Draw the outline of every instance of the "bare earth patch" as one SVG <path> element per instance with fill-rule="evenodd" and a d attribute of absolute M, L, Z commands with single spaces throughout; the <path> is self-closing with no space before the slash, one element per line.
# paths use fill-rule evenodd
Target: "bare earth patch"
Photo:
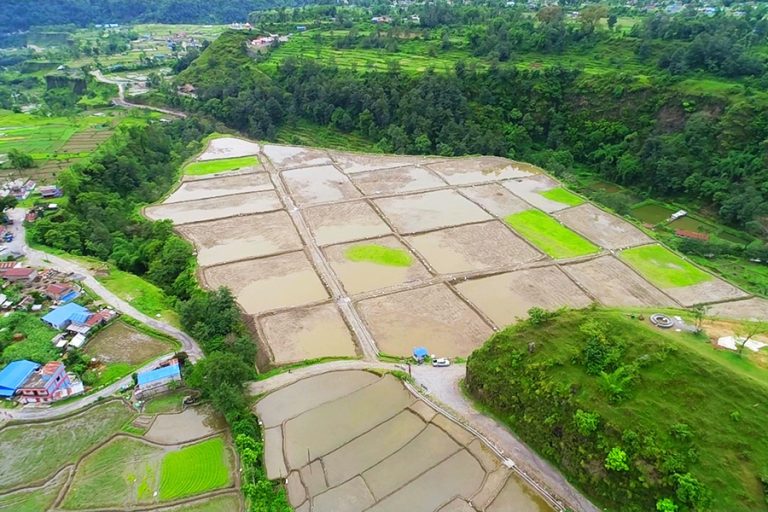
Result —
<path fill-rule="evenodd" d="M 328 294 L 304 252 L 299 251 L 275 256 L 226 264 L 205 269 L 203 273 L 208 287 L 213 288 L 225 286 L 230 288 L 241 306 L 247 314 L 257 314 L 271 310 L 300 306 L 328 299 Z"/>
<path fill-rule="evenodd" d="M 724 281 L 718 278 L 713 277 L 711 280 L 690 286 L 680 287 L 671 287 L 663 290 L 685 307 L 689 307 L 697 304 L 730 300 L 748 297 L 747 293 Z"/>
<path fill-rule="evenodd" d="M 442 274 L 487 270 L 512 266 L 545 257 L 498 221 L 484 223 L 459 226 L 408 237 L 408 241 L 426 260 L 435 271 Z"/>
<path fill-rule="evenodd" d="M 207 149 L 195 160 L 204 161 L 257 155 L 261 149 L 259 144 L 243 139 L 231 137 L 223 137 L 210 140 Z"/>
<path fill-rule="evenodd" d="M 190 180 L 186 178 L 176 191 L 171 194 L 164 202 L 169 203 L 196 200 L 243 193 L 271 190 L 273 186 L 267 173 L 256 172 L 258 173 L 246 173 L 212 178 L 206 177 L 199 179 Z"/>
<path fill-rule="evenodd" d="M 261 317 L 260 322 L 273 355 L 275 364 L 280 365 L 323 357 L 354 357 L 356 353 L 354 340 L 336 306 L 332 302 L 321 305 L 294 309 Z"/>
<path fill-rule="evenodd" d="M 133 365 L 140 364 L 167 353 L 173 350 L 169 344 L 136 330 L 123 322 L 117 321 L 102 330 L 88 342 L 85 348 L 85 353 L 106 363 L 125 363 Z"/>
<path fill-rule="evenodd" d="M 377 199 L 374 201 L 398 232 L 405 234 L 452 226 L 492 219 L 489 215 L 472 202 L 451 189 L 418 194 Z"/>
<path fill-rule="evenodd" d="M 748 299 L 716 304 L 709 307 L 708 311 L 709 315 L 722 317 L 764 321 L 768 316 L 768 300 L 756 297 Z"/>
<path fill-rule="evenodd" d="M 436 172 L 452 185 L 462 185 L 474 183 L 482 183 L 498 181 L 506 179 L 523 177 L 542 172 L 540 168 L 527 163 L 517 162 L 498 157 L 484 156 L 478 157 L 455 158 L 447 161 L 428 165 L 430 169 Z"/>
<path fill-rule="evenodd" d="M 619 249 L 652 243 L 652 239 L 630 223 L 620 218 L 603 211 L 591 204 L 587 203 L 582 205 L 567 209 L 553 215 L 567 226 L 603 248 L 610 249 Z"/>
<path fill-rule="evenodd" d="M 303 214 L 306 222 L 317 244 L 321 246 L 376 237 L 392 233 L 390 229 L 371 206 L 366 201 L 355 201 L 344 203 L 323 205 L 304 209 Z"/>
<path fill-rule="evenodd" d="M 153 220 L 170 219 L 175 225 L 216 219 L 234 216 L 273 211 L 284 207 L 274 191 L 263 191 L 261 192 L 249 193 L 178 203 L 165 204 L 149 207 L 145 209 L 146 216 Z"/>
<path fill-rule="evenodd" d="M 619 260 L 612 256 L 605 256 L 579 263 L 561 266 L 563 270 L 575 281 L 585 288 L 598 300 L 605 305 L 623 307 L 666 306 L 673 307 L 677 305 L 673 300 L 645 280 Z"/>
<path fill-rule="evenodd" d="M 414 347 L 424 346 L 437 355 L 451 357 L 461 356 L 465 357 L 482 344 L 493 332 L 480 316 L 451 291 L 447 286 L 440 284 L 362 300 L 356 304 L 363 319 L 369 327 L 382 353 L 400 356 L 410 356 Z"/>
<path fill-rule="evenodd" d="M 196 245 L 197 257 L 201 266 L 208 266 L 284 252 L 302 249 L 302 243 L 290 218 L 284 210 L 269 213 L 235 217 L 206 222 L 183 225 L 177 229 Z"/>
<path fill-rule="evenodd" d="M 388 170 L 380 170 L 355 174 L 350 177 L 365 195 L 383 195 L 410 192 L 443 187 L 447 187 L 446 183 L 436 175 L 425 168 L 413 166 L 409 166 Z"/>
<path fill-rule="evenodd" d="M 410 266 L 397 266 L 385 265 L 364 261 L 350 261 L 345 254 L 349 248 L 362 244 L 356 242 L 325 247 L 324 252 L 332 268 L 341 281 L 346 291 L 350 294 L 372 291 L 410 282 L 415 282 L 432 277 L 424 266 L 414 255 Z M 408 252 L 408 249 L 393 236 L 389 236 L 361 242 L 365 244 L 372 244 Z"/>
<path fill-rule="evenodd" d="M 587 307 L 592 301 L 560 270 L 554 266 L 548 266 L 480 278 L 456 284 L 457 290 L 482 311 L 500 328 L 515 323 L 520 319 L 526 318 L 528 310 L 533 307 L 539 307 L 550 310 L 566 306 L 576 308 Z"/>
<path fill-rule="evenodd" d="M 348 177 L 330 165 L 302 168 L 283 172 L 282 177 L 297 204 L 302 205 L 308 205 L 347 199 L 353 199 L 361 196 L 360 192 L 356 189 Z"/>

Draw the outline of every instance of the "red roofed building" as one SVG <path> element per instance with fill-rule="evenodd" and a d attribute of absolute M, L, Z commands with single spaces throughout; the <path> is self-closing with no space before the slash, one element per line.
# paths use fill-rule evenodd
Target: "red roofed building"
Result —
<path fill-rule="evenodd" d="M 54 301 L 63 301 L 67 302 L 74 299 L 78 294 L 76 290 L 70 285 L 54 283 L 49 285 L 45 288 L 44 293 L 48 298 Z"/>
<path fill-rule="evenodd" d="M 696 240 L 705 241 L 709 241 L 709 234 L 692 231 L 690 231 L 679 229 L 675 230 L 675 234 L 679 237 L 687 238 Z"/>
<path fill-rule="evenodd" d="M 2 273 L 3 278 L 10 282 L 23 282 L 21 281 L 32 282 L 37 276 L 37 270 L 33 268 L 27 267 L 14 267 L 16 268 L 11 268 Z"/>

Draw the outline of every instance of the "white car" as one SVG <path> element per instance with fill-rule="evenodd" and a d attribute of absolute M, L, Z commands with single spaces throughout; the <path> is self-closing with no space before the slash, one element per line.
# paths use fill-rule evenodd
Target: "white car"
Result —
<path fill-rule="evenodd" d="M 451 364 L 448 358 L 437 358 L 432 360 L 432 366 L 435 367 L 447 367 Z"/>

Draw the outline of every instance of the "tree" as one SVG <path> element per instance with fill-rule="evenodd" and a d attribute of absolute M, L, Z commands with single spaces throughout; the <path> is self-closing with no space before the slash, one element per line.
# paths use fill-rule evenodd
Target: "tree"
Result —
<path fill-rule="evenodd" d="M 617 23 L 618 19 L 616 15 L 614 14 L 610 14 L 607 19 L 607 23 L 609 30 L 613 31 Z"/>
<path fill-rule="evenodd" d="M 678 512 L 678 507 L 672 499 L 668 498 L 664 498 L 658 500 L 656 504 L 656 510 L 659 512 Z"/>
<path fill-rule="evenodd" d="M 737 352 L 741 356 L 747 343 L 758 334 L 768 331 L 768 325 L 763 322 L 747 322 L 743 324 L 735 331 L 736 337 Z"/>
<path fill-rule="evenodd" d="M 629 470 L 627 453 L 618 447 L 613 447 L 606 457 L 604 464 L 605 468 L 613 471 L 620 472 L 628 471 Z"/>
<path fill-rule="evenodd" d="M 18 169 L 26 169 L 34 167 L 34 161 L 31 155 L 14 148 L 8 152 L 8 157 L 11 167 Z"/>
<path fill-rule="evenodd" d="M 13 195 L 9 195 L 4 197 L 0 198 L 0 211 L 5 211 L 5 210 L 14 208 L 18 205 L 18 201 Z"/>
<path fill-rule="evenodd" d="M 703 320 L 707 313 L 708 307 L 702 304 L 698 304 L 691 308 L 690 311 L 694 317 L 695 320 L 696 332 L 701 332 Z"/>

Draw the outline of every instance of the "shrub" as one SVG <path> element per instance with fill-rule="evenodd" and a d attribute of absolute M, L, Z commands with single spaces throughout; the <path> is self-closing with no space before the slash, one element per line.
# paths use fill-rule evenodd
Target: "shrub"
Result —
<path fill-rule="evenodd" d="M 676 485 L 676 496 L 682 503 L 694 509 L 706 509 L 711 499 L 710 492 L 694 476 L 689 473 L 675 475 Z"/>
<path fill-rule="evenodd" d="M 656 504 L 656 510 L 659 512 L 677 512 L 678 507 L 671 498 L 664 498 L 658 500 Z"/>
<path fill-rule="evenodd" d="M 528 310 L 529 320 L 530 324 L 535 326 L 540 325 L 555 317 L 558 313 L 555 311 L 548 311 L 542 308 L 538 307 L 533 307 Z"/>
<path fill-rule="evenodd" d="M 690 439 L 694 436 L 688 425 L 684 423 L 675 423 L 670 429 L 670 435 L 674 438 L 681 441 L 685 441 Z"/>
<path fill-rule="evenodd" d="M 574 414 L 574 421 L 580 434 L 586 437 L 597 431 L 599 424 L 599 416 L 595 413 L 586 412 L 580 409 L 578 409 Z"/>
<path fill-rule="evenodd" d="M 620 472 L 629 470 L 628 461 L 628 457 L 625 451 L 618 447 L 613 447 L 608 454 L 605 460 L 604 466 L 610 470 Z"/>

